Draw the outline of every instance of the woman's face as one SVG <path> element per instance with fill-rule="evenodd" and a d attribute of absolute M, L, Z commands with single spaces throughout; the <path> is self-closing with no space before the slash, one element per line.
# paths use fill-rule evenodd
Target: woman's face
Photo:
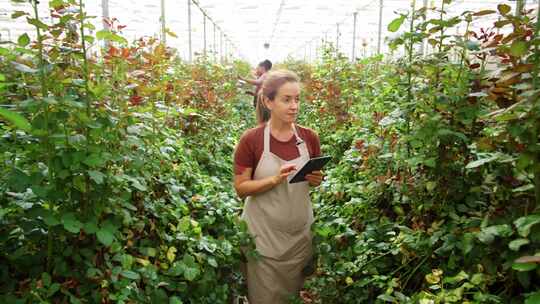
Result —
<path fill-rule="evenodd" d="M 278 89 L 275 99 L 267 101 L 267 107 L 271 112 L 271 116 L 280 120 L 287 123 L 292 123 L 296 121 L 299 111 L 300 99 L 300 87 L 299 83 L 295 82 L 287 82 Z"/>

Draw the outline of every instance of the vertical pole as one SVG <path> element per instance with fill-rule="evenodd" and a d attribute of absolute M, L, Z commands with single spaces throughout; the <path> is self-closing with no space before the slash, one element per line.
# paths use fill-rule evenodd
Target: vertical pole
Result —
<path fill-rule="evenodd" d="M 312 41 L 310 41 L 309 44 L 309 62 L 312 62 Z"/>
<path fill-rule="evenodd" d="M 336 49 L 339 53 L 339 35 L 340 37 L 339 23 L 337 23 L 336 26 Z"/>
<path fill-rule="evenodd" d="M 203 50 L 204 56 L 206 59 L 207 55 L 207 38 L 206 21 L 206 16 L 203 12 Z"/>
<path fill-rule="evenodd" d="M 422 56 L 426 55 L 427 51 L 427 43 L 428 39 L 426 38 L 424 38 L 421 48 L 421 54 Z M 428 0 L 424 0 L 423 6 L 425 10 L 425 13 L 423 17 L 423 21 L 426 22 L 427 18 L 428 8 Z"/>
<path fill-rule="evenodd" d="M 216 31 L 216 25 L 217 24 L 213 23 L 213 50 L 214 60 L 216 63 L 217 59 L 217 48 Z"/>
<path fill-rule="evenodd" d="M 101 1 L 102 7 L 102 19 L 103 29 L 105 30 L 109 30 L 109 26 L 107 22 L 105 20 L 109 21 L 110 17 L 109 10 L 109 1 L 107 0 L 103 0 Z M 103 46 L 107 49 L 109 44 L 107 40 L 104 40 L 104 42 Z"/>
<path fill-rule="evenodd" d="M 103 29 L 108 30 L 109 28 L 108 24 L 105 21 L 105 19 L 110 19 L 109 8 L 109 1 L 107 0 L 103 0 L 101 1 L 102 9 L 102 19 Z"/>
<path fill-rule="evenodd" d="M 165 13 L 165 0 L 161 0 L 161 15 L 160 19 L 161 23 L 161 39 L 163 44 L 166 45 L 166 32 Z"/>
<path fill-rule="evenodd" d="M 383 0 L 380 0 L 379 3 L 379 15 L 378 34 L 378 39 L 377 50 L 377 54 L 381 54 L 382 38 L 382 27 L 383 9 Z"/>
<path fill-rule="evenodd" d="M 357 18 L 358 12 L 354 12 L 353 30 L 352 45 L 352 54 L 351 59 L 354 63 L 356 54 L 355 55 L 356 47 L 356 34 L 357 22 Z"/>
<path fill-rule="evenodd" d="M 188 49 L 189 53 L 188 58 L 189 62 L 192 62 L 192 38 L 192 29 L 191 10 L 191 0 L 187 0 L 188 2 Z"/>
<path fill-rule="evenodd" d="M 227 62 L 228 58 L 228 50 L 229 48 L 228 43 L 228 39 L 227 36 L 224 44 L 224 57 L 225 57 L 224 61 Z"/>
<path fill-rule="evenodd" d="M 526 0 L 517 0 L 516 3 L 516 13 L 515 13 L 517 17 L 521 17 L 523 9 L 524 9 Z"/>
<path fill-rule="evenodd" d="M 220 30 L 220 53 L 219 51 L 220 55 L 220 61 L 223 62 L 223 34 Z"/>

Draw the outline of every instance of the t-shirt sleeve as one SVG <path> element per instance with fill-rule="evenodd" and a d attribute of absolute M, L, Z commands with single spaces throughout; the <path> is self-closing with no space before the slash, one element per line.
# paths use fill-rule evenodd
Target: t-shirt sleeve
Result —
<path fill-rule="evenodd" d="M 314 131 L 312 129 L 306 128 L 305 131 L 306 140 L 308 145 L 308 149 L 310 153 L 310 157 L 312 158 L 321 156 L 321 152 L 320 141 L 318 134 Z"/>
<path fill-rule="evenodd" d="M 320 157 L 321 155 L 320 139 L 317 133 L 313 131 L 312 132 L 313 137 L 312 144 L 312 153 L 311 157 Z"/>
<path fill-rule="evenodd" d="M 234 157 L 234 169 L 235 175 L 239 175 L 243 173 L 246 168 L 253 168 L 255 161 L 255 153 L 253 145 L 250 139 L 249 133 L 245 132 L 241 137 L 239 142 L 235 150 Z"/>

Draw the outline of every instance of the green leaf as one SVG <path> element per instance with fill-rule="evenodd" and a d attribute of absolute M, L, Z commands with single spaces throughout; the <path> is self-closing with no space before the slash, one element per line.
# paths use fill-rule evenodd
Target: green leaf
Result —
<path fill-rule="evenodd" d="M 426 183 L 426 189 L 429 191 L 427 192 L 432 192 L 436 187 L 437 183 L 433 181 L 430 181 Z"/>
<path fill-rule="evenodd" d="M 391 22 L 388 25 L 387 29 L 391 32 L 397 32 L 402 25 L 406 18 L 406 16 L 405 15 L 401 15 L 401 16 L 395 19 Z"/>
<path fill-rule="evenodd" d="M 0 108 L 0 116 L 12 124 L 17 128 L 23 130 L 27 132 L 30 132 L 31 128 L 31 126 L 29 122 L 24 117 L 19 114 L 3 108 Z"/>
<path fill-rule="evenodd" d="M 505 4 L 499 4 L 497 7 L 500 14 L 504 15 L 508 14 L 511 10 L 511 7 L 509 5 Z"/>
<path fill-rule="evenodd" d="M 132 184 L 137 190 L 142 191 L 147 191 L 147 187 L 140 183 L 141 182 L 137 179 L 133 179 L 132 182 Z"/>
<path fill-rule="evenodd" d="M 471 162 L 467 164 L 466 169 L 471 169 L 479 167 L 485 164 L 495 160 L 499 158 L 499 156 L 497 155 L 493 155 L 493 156 L 481 159 Z"/>
<path fill-rule="evenodd" d="M 155 248 L 147 247 L 142 247 L 141 249 L 140 247 L 140 252 L 145 256 L 151 257 L 155 257 L 157 254 L 157 250 Z"/>
<path fill-rule="evenodd" d="M 140 275 L 137 273 L 133 271 L 129 270 L 125 270 L 120 273 L 123 277 L 125 277 L 134 280 L 138 280 L 140 279 Z"/>
<path fill-rule="evenodd" d="M 23 11 L 16 11 L 12 13 L 11 17 L 12 19 L 16 19 L 22 16 L 27 15 L 29 14 Z"/>
<path fill-rule="evenodd" d="M 540 304 L 540 291 L 533 293 L 528 295 L 526 299 L 524 304 Z"/>
<path fill-rule="evenodd" d="M 42 282 L 45 287 L 48 287 L 51 283 L 51 277 L 48 273 L 44 272 L 43 271 L 41 278 L 42 278 Z"/>
<path fill-rule="evenodd" d="M 30 42 L 30 38 L 27 33 L 25 33 L 18 37 L 18 45 L 22 47 L 23 47 L 27 46 Z"/>
<path fill-rule="evenodd" d="M 477 12 L 472 15 L 475 16 L 482 16 L 489 15 L 497 12 L 494 10 L 483 10 L 478 12 Z"/>
<path fill-rule="evenodd" d="M 167 271 L 167 275 L 172 276 L 179 276 L 183 274 L 185 269 L 185 265 L 182 262 L 178 261 L 179 262 L 174 262 L 171 266 Z"/>
<path fill-rule="evenodd" d="M 96 28 L 92 23 L 88 22 L 84 24 L 84 27 L 87 29 L 92 30 L 92 31 L 96 29 Z M 92 36 L 87 36 L 90 37 Z"/>
<path fill-rule="evenodd" d="M 110 41 L 117 42 L 121 44 L 127 44 L 128 42 L 126 39 L 110 31 L 106 30 L 101 30 L 96 33 L 96 38 L 100 40 L 105 40 Z"/>
<path fill-rule="evenodd" d="M 95 219 L 92 220 L 88 222 L 84 223 L 83 228 L 83 229 L 86 233 L 93 234 L 97 232 L 98 232 L 99 228 Z"/>
<path fill-rule="evenodd" d="M 79 232 L 83 225 L 81 222 L 76 219 L 75 214 L 71 213 L 67 213 L 62 216 L 62 222 L 65 229 L 70 232 L 75 233 L 79 233 Z"/>
<path fill-rule="evenodd" d="M 56 292 L 60 290 L 61 285 L 58 283 L 53 283 L 49 288 L 47 295 L 48 297 L 52 297 Z"/>
<path fill-rule="evenodd" d="M 377 299 L 381 300 L 385 302 L 395 303 L 396 299 L 393 297 L 387 294 L 379 294 L 381 295 L 377 296 Z"/>
<path fill-rule="evenodd" d="M 169 304 L 183 304 L 182 300 L 176 296 L 174 296 L 169 299 Z"/>
<path fill-rule="evenodd" d="M 512 24 L 512 20 L 502 20 L 494 22 L 494 24 L 497 28 L 501 28 L 509 24 Z"/>
<path fill-rule="evenodd" d="M 0 47 L 0 55 L 3 56 L 8 56 L 10 54 L 10 50 L 6 48 Z"/>
<path fill-rule="evenodd" d="M 470 281 L 472 284 L 479 285 L 485 280 L 484 275 L 480 273 L 477 273 L 472 276 Z"/>
<path fill-rule="evenodd" d="M 91 36 L 85 36 L 85 41 L 86 41 L 91 44 L 93 44 L 95 42 L 95 38 Z"/>
<path fill-rule="evenodd" d="M 106 175 L 98 171 L 90 170 L 92 171 L 88 171 L 89 176 L 92 180 L 98 184 L 102 184 L 104 179 L 106 176 Z"/>
<path fill-rule="evenodd" d="M 515 57 L 521 57 L 527 53 L 528 51 L 528 46 L 527 42 L 520 40 L 515 40 L 510 47 L 510 54 Z"/>
<path fill-rule="evenodd" d="M 114 230 L 110 229 L 110 227 L 102 227 L 96 234 L 97 238 L 102 244 L 106 246 L 110 246 L 114 240 Z"/>
<path fill-rule="evenodd" d="M 218 264 L 216 260 L 214 259 L 216 258 L 210 257 L 209 257 L 207 261 L 209 265 L 215 268 L 219 267 L 218 266 Z"/>
<path fill-rule="evenodd" d="M 460 242 L 458 247 L 462 250 L 463 254 L 468 254 L 474 247 L 474 234 L 472 233 L 465 233 L 461 239 L 461 242 Z"/>
<path fill-rule="evenodd" d="M 513 232 L 511 226 L 506 224 L 502 224 L 504 225 L 496 225 L 487 227 L 482 229 L 477 235 L 478 239 L 482 242 L 488 244 L 492 242 L 496 236 L 503 237 L 507 237 L 511 236 Z"/>
<path fill-rule="evenodd" d="M 48 211 L 43 214 L 43 220 L 47 226 L 55 226 L 60 224 L 60 222 L 51 211 Z"/>
<path fill-rule="evenodd" d="M 11 63 L 17 71 L 24 73 L 29 73 L 33 74 L 38 72 L 38 70 L 30 67 L 24 64 L 12 61 Z"/>
<path fill-rule="evenodd" d="M 528 244 L 531 242 L 527 239 L 526 239 L 520 238 L 522 239 L 517 239 L 510 242 L 509 245 L 508 245 L 511 250 L 515 251 L 519 251 L 520 247 L 524 245 Z"/>
<path fill-rule="evenodd" d="M 32 18 L 27 17 L 27 21 L 28 23 L 37 27 L 45 31 L 49 29 L 49 26 L 44 23 L 38 19 Z"/>
<path fill-rule="evenodd" d="M 189 254 L 185 254 L 182 261 L 183 262 L 185 266 L 184 273 L 184 278 L 189 281 L 193 281 L 200 273 L 199 265 L 195 262 L 195 258 Z"/>
<path fill-rule="evenodd" d="M 514 189 L 511 191 L 515 193 L 518 192 L 524 192 L 529 191 L 534 189 L 534 184 L 530 183 L 525 185 L 524 185 L 520 187 Z"/>
<path fill-rule="evenodd" d="M 538 264 L 532 263 L 513 263 L 512 265 L 512 269 L 523 272 L 530 271 L 536 269 L 537 265 Z"/>
<path fill-rule="evenodd" d="M 447 277 L 443 279 L 443 282 L 449 284 L 453 284 L 458 283 L 464 280 L 469 278 L 468 274 L 462 270 L 456 275 L 452 277 Z"/>
<path fill-rule="evenodd" d="M 84 162 L 85 164 L 91 167 L 97 167 L 102 165 L 105 161 L 99 154 L 95 153 L 90 155 L 84 160 Z"/>
<path fill-rule="evenodd" d="M 523 217 L 521 217 L 514 221 L 514 225 L 515 225 L 518 231 L 518 234 L 523 237 L 527 237 L 528 236 L 533 225 L 540 223 L 540 215 L 536 214 L 535 214 Z"/>

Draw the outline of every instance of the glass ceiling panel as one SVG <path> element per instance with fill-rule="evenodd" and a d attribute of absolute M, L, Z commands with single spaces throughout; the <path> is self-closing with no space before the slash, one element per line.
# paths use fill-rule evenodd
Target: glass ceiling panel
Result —
<path fill-rule="evenodd" d="M 386 31 L 388 23 L 394 19 L 397 13 L 410 10 L 411 0 L 260 0 L 256 2 L 249 0 L 191 0 L 191 43 L 193 56 L 205 53 L 217 60 L 224 55 L 240 57 L 254 63 L 266 58 L 275 61 L 281 60 L 290 55 L 296 58 L 314 59 L 322 40 L 338 43 L 339 49 L 348 56 L 352 55 L 353 39 L 355 39 L 355 53 L 357 57 L 370 55 L 377 52 L 380 2 L 383 2 L 382 29 L 382 52 L 388 52 L 385 39 L 397 35 Z M 110 17 L 116 17 L 121 24 L 127 25 L 123 32 L 126 38 L 133 39 L 143 36 L 161 37 L 161 0 L 140 0 L 136 1 L 108 0 Z M 167 44 L 178 49 L 180 57 L 189 59 L 188 0 L 163 0 L 166 27 L 177 36 L 167 36 Z M 9 0 L 0 0 L 0 40 L 16 41 L 17 37 L 26 32 L 32 35 L 32 28 L 21 18 L 14 20 L 9 17 L 15 10 L 30 10 L 28 3 L 15 3 Z M 488 0 L 455 0 L 448 8 L 450 15 L 456 15 L 466 10 L 496 9 L 497 4 L 504 3 L 509 4 L 514 9 L 516 1 Z M 87 12 L 96 17 L 94 21 L 98 30 L 102 28 L 102 1 L 95 0 L 85 2 Z M 47 1 L 40 1 L 39 10 L 45 24 L 50 21 Z M 440 7 L 441 0 L 415 0 L 418 8 L 424 5 Z M 485 17 L 481 23 L 474 24 L 475 28 L 490 26 L 493 21 Z M 539 0 L 526 0 L 527 8 L 537 8 Z M 356 36 L 353 38 L 354 26 L 353 12 L 357 12 Z M 459 32 L 465 29 L 455 28 Z M 268 42 L 269 48 L 263 47 Z"/>

